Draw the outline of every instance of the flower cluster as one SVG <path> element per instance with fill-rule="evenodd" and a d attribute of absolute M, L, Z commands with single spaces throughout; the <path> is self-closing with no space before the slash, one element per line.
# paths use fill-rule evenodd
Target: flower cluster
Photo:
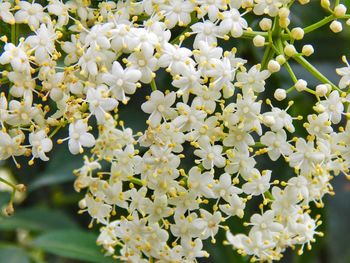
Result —
<path fill-rule="evenodd" d="M 227 240 L 241 255 L 250 255 L 253 260 L 266 261 L 279 260 L 288 247 L 297 248 L 301 254 L 305 245 L 309 248 L 317 235 L 324 235 L 318 231 L 319 217 L 311 218 L 310 203 L 323 207 L 323 195 L 333 194 L 331 179 L 340 173 L 348 175 L 350 164 L 350 126 L 347 122 L 350 98 L 345 90 L 350 87 L 350 67 L 344 56 L 345 67 L 336 69 L 341 78 L 338 86 L 332 83 L 304 58 L 314 53 L 311 45 L 304 45 L 300 53 L 292 43 L 303 39 L 304 35 L 329 22 L 332 32 L 341 32 L 343 19 L 350 25 L 350 17 L 342 3 L 332 7 L 327 0 L 322 0 L 321 5 L 331 14 L 323 20 L 304 29 L 300 27 L 289 28 L 291 5 L 308 4 L 307 0 L 292 1 L 288 0 L 180 0 L 106 1 L 94 6 L 87 0 L 49 0 L 46 6 L 26 1 L 4 1 L 0 3 L 0 20 L 13 28 L 10 39 L 3 35 L 4 49 L 0 56 L 2 86 L 8 87 L 0 96 L 0 160 L 11 158 L 17 165 L 16 156 L 28 155 L 30 165 L 37 159 L 48 161 L 48 154 L 53 148 L 53 137 L 62 127 L 69 126 L 69 136 L 57 140 L 57 144 L 67 141 L 71 154 L 81 154 L 89 147 L 91 154 L 84 157 L 84 165 L 75 171 L 77 177 L 74 184 L 76 191 L 86 190 L 86 194 L 79 204 L 82 212 L 88 212 L 93 221 L 103 225 L 97 241 L 108 254 L 129 262 L 147 262 L 151 258 L 158 262 L 195 262 L 196 258 L 210 256 L 203 246 L 203 240 L 209 239 L 215 244 L 218 231 L 227 231 Z M 138 89 L 149 90 L 140 110 L 148 115 L 145 131 L 134 131 L 118 116 L 118 109 L 129 105 Z M 253 64 L 240 56 L 236 48 L 225 49 L 222 43 L 241 38 L 251 39 L 254 47 L 265 47 L 265 54 L 260 64 Z M 288 111 L 293 105 L 292 99 L 283 104 L 290 92 L 308 93 L 315 97 L 314 113 L 304 117 L 291 115 Z M 288 90 L 265 85 L 270 76 L 277 73 L 285 66 L 295 84 Z M 289 63 L 293 59 L 320 80 L 320 84 L 312 88 L 305 80 L 296 78 Z M 267 159 L 288 163 L 293 175 L 285 182 L 268 167 Z M 242 218 L 249 233 L 236 233 L 225 224 L 232 217 Z M 252 199 L 261 203 L 249 220 L 245 213 L 245 207 Z M 245 17 L 257 20 L 261 31 L 253 31 Z M 19 25 L 31 31 L 27 37 L 20 37 L 16 32 Z M 274 99 L 264 99 L 264 90 L 274 88 Z M 159 74 L 168 74 L 172 83 L 159 83 Z M 308 136 L 296 132 L 295 123 L 302 124 Z M 183 159 L 193 163 L 185 165 Z"/>

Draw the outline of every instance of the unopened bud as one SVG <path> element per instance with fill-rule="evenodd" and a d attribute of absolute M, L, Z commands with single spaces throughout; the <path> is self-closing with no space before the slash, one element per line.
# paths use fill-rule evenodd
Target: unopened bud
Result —
<path fill-rule="evenodd" d="M 268 116 L 264 116 L 263 119 L 264 126 L 265 124 L 268 128 L 269 127 L 275 124 L 275 118 L 272 116 L 266 115 Z"/>
<path fill-rule="evenodd" d="M 346 14 L 347 8 L 342 4 L 337 5 L 334 9 L 334 15 L 339 18 L 344 16 Z"/>
<path fill-rule="evenodd" d="M 5 215 L 9 216 L 13 215 L 14 211 L 14 208 L 12 202 L 10 202 L 6 207 L 4 210 Z"/>
<path fill-rule="evenodd" d="M 85 198 L 83 199 L 81 199 L 78 204 L 80 209 L 85 209 L 87 206 Z"/>
<path fill-rule="evenodd" d="M 287 95 L 285 90 L 283 89 L 276 89 L 274 93 L 274 98 L 279 101 L 281 101 L 285 99 Z"/>
<path fill-rule="evenodd" d="M 294 46 L 295 45 L 289 44 L 285 46 L 284 51 L 285 54 L 290 57 L 295 56 L 293 55 L 297 54 L 297 52 Z"/>
<path fill-rule="evenodd" d="M 280 69 L 280 64 L 275 60 L 270 60 L 267 67 L 270 72 L 273 73 L 278 72 Z"/>
<path fill-rule="evenodd" d="M 329 89 L 327 84 L 319 84 L 321 85 L 317 85 L 316 88 L 316 95 L 320 97 L 324 97 L 328 92 Z"/>
<path fill-rule="evenodd" d="M 272 27 L 272 20 L 268 18 L 263 18 L 259 23 L 260 28 L 264 31 L 267 31 L 271 29 Z"/>
<path fill-rule="evenodd" d="M 276 57 L 276 61 L 281 65 L 283 65 L 286 61 L 286 59 L 284 55 L 279 55 Z"/>
<path fill-rule="evenodd" d="M 290 19 L 288 18 L 282 18 L 279 20 L 279 24 L 281 28 L 286 28 L 288 27 L 290 23 Z"/>
<path fill-rule="evenodd" d="M 22 193 L 26 191 L 26 186 L 23 184 L 18 184 L 17 183 L 16 188 L 17 191 Z"/>
<path fill-rule="evenodd" d="M 259 47 L 260 47 L 264 46 L 265 42 L 265 38 L 263 36 L 259 35 L 258 35 L 253 38 L 253 42 L 254 46 Z"/>
<path fill-rule="evenodd" d="M 290 10 L 288 8 L 284 7 L 283 7 L 279 10 L 278 14 L 280 18 L 288 18 L 289 14 L 290 14 Z"/>
<path fill-rule="evenodd" d="M 305 80 L 301 79 L 300 79 L 295 83 L 295 87 L 298 92 L 304 91 L 307 87 L 307 82 Z"/>
<path fill-rule="evenodd" d="M 310 1 L 311 0 L 299 0 L 299 3 L 302 5 L 308 4 Z"/>
<path fill-rule="evenodd" d="M 304 35 L 304 30 L 302 28 L 298 27 L 294 28 L 291 31 L 291 37 L 296 40 L 300 40 L 303 39 Z"/>
<path fill-rule="evenodd" d="M 302 49 L 302 54 L 305 56 L 309 56 L 313 54 L 314 53 L 314 49 L 312 45 L 304 45 Z"/>
<path fill-rule="evenodd" d="M 329 0 L 321 0 L 321 5 L 323 8 L 328 9 L 330 7 L 330 3 Z"/>
<path fill-rule="evenodd" d="M 335 20 L 330 24 L 330 28 L 334 33 L 338 33 L 342 31 L 343 30 L 341 22 Z"/>

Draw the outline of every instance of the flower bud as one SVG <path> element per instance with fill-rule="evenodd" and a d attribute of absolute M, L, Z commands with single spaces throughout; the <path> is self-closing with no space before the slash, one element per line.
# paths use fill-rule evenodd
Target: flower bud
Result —
<path fill-rule="evenodd" d="M 312 45 L 304 45 L 302 49 L 302 54 L 305 56 L 309 56 L 313 54 L 314 53 L 314 49 Z"/>
<path fill-rule="evenodd" d="M 294 46 L 295 45 L 289 44 L 285 46 L 284 51 L 285 54 L 290 57 L 295 56 L 293 55 L 297 54 L 297 52 Z"/>
<path fill-rule="evenodd" d="M 3 211 L 3 212 L 6 216 L 10 216 L 13 215 L 14 211 L 14 208 L 12 202 L 10 202 L 5 208 Z"/>
<path fill-rule="evenodd" d="M 291 37 L 296 40 L 300 40 L 303 39 L 304 35 L 304 30 L 302 28 L 298 27 L 294 28 L 291 31 Z"/>
<path fill-rule="evenodd" d="M 310 1 L 311 0 L 299 0 L 299 3 L 302 5 L 308 4 Z"/>
<path fill-rule="evenodd" d="M 305 80 L 301 79 L 300 79 L 294 84 L 296 85 L 294 85 L 297 91 L 299 92 L 304 91 L 307 87 L 307 82 Z"/>
<path fill-rule="evenodd" d="M 347 8 L 342 4 L 337 5 L 334 9 L 334 15 L 339 18 L 344 16 L 346 14 Z"/>
<path fill-rule="evenodd" d="M 329 0 L 321 0 L 321 5 L 323 8 L 328 9 L 330 7 L 330 3 Z"/>
<path fill-rule="evenodd" d="M 341 32 L 343 28 L 342 29 L 342 25 L 341 22 L 335 20 L 330 24 L 330 28 L 334 33 L 338 33 Z"/>
<path fill-rule="evenodd" d="M 312 108 L 318 113 L 323 113 L 324 112 L 326 108 L 321 104 L 318 104 Z"/>
<path fill-rule="evenodd" d="M 263 124 L 268 127 L 269 127 L 275 124 L 275 122 L 276 122 L 274 117 L 272 116 L 266 115 L 268 116 L 264 116 L 263 119 Z"/>
<path fill-rule="evenodd" d="M 320 97 L 324 97 L 328 92 L 328 88 L 327 84 L 319 84 L 321 85 L 317 85 L 316 88 L 316 95 Z"/>
<path fill-rule="evenodd" d="M 23 184 L 18 184 L 17 183 L 16 188 L 17 191 L 22 193 L 26 191 L 26 186 Z"/>
<path fill-rule="evenodd" d="M 280 64 L 275 60 L 270 60 L 267 67 L 270 72 L 273 73 L 278 72 L 280 69 Z"/>
<path fill-rule="evenodd" d="M 287 95 L 285 90 L 283 89 L 276 89 L 274 93 L 274 98 L 279 101 L 281 101 L 285 99 Z"/>
<path fill-rule="evenodd" d="M 87 206 L 85 198 L 84 198 L 80 200 L 78 204 L 80 209 L 85 209 Z"/>
<path fill-rule="evenodd" d="M 281 65 L 283 65 L 286 61 L 285 56 L 283 55 L 279 55 L 276 57 L 276 61 Z"/>
<path fill-rule="evenodd" d="M 279 23 L 280 27 L 285 28 L 287 28 L 288 27 L 290 23 L 290 19 L 288 18 L 281 18 L 279 21 Z"/>
<path fill-rule="evenodd" d="M 259 23 L 260 28 L 264 31 L 267 31 L 271 29 L 272 27 L 272 20 L 268 18 L 263 18 Z"/>
<path fill-rule="evenodd" d="M 279 13 L 278 14 L 280 18 L 288 18 L 289 14 L 290 14 L 290 10 L 288 8 L 284 7 L 282 7 L 279 11 Z"/>
<path fill-rule="evenodd" d="M 260 47 L 264 46 L 265 42 L 265 38 L 263 36 L 259 35 L 258 35 L 253 38 L 253 42 L 254 46 L 259 47 Z"/>

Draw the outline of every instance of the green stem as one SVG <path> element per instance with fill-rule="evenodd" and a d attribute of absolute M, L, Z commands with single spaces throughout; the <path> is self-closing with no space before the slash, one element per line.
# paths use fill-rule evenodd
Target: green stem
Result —
<path fill-rule="evenodd" d="M 62 125 L 58 125 L 48 137 L 51 139 L 60 129 L 61 127 L 62 129 Z"/>
<path fill-rule="evenodd" d="M 137 178 L 133 177 L 130 177 L 128 178 L 130 182 L 137 185 L 142 186 L 144 185 L 144 182 L 141 180 Z"/>
<path fill-rule="evenodd" d="M 325 25 L 335 19 L 335 17 L 332 13 L 332 15 L 328 16 L 321 20 L 311 25 L 306 27 L 303 29 L 305 34 L 313 31 Z"/>
<path fill-rule="evenodd" d="M 155 80 L 156 79 L 152 79 L 151 83 L 150 83 L 152 91 L 156 91 L 157 90 L 157 86 Z"/>
<path fill-rule="evenodd" d="M 319 80 L 330 85 L 331 85 L 332 88 L 342 92 L 338 87 L 334 84 L 320 72 L 310 63 L 303 57 L 300 55 L 295 55 L 297 56 L 293 56 L 293 59 L 299 63 L 301 65 L 313 75 Z"/>
<path fill-rule="evenodd" d="M 242 37 L 244 38 L 251 39 L 258 35 L 264 36 L 265 38 L 268 37 L 269 33 L 268 35 L 268 32 L 258 31 L 252 31 L 244 30 L 243 33 Z"/>
<path fill-rule="evenodd" d="M 16 186 L 10 182 L 0 177 L 0 182 L 1 182 L 9 186 L 15 191 L 16 190 Z"/>
<path fill-rule="evenodd" d="M 296 83 L 298 80 L 293 71 L 291 67 L 288 62 L 286 62 L 283 64 L 286 69 L 290 75 L 294 83 Z"/>
<path fill-rule="evenodd" d="M 273 200 L 274 200 L 274 198 L 271 192 L 270 191 L 266 191 L 264 194 L 268 199 Z"/>

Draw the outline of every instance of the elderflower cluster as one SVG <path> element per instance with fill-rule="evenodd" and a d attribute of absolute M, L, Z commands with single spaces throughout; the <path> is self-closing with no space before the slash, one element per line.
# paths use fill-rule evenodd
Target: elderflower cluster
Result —
<path fill-rule="evenodd" d="M 350 98 L 346 91 L 350 86 L 350 67 L 344 56 L 345 66 L 336 70 L 341 77 L 338 85 L 332 83 L 306 60 L 314 51 L 312 45 L 304 45 L 301 52 L 295 49 L 294 42 L 302 40 L 304 35 L 329 22 L 332 32 L 342 31 L 342 21 L 350 18 L 344 5 L 331 6 L 327 0 L 321 3 L 330 14 L 324 21 L 305 28 L 290 28 L 291 5 L 308 4 L 307 0 L 292 1 L 288 0 L 185 0 L 99 1 L 98 6 L 87 0 L 48 0 L 46 7 L 34 1 L 0 1 L 0 21 L 12 28 L 11 35 L 0 36 L 4 46 L 0 59 L 2 93 L 0 99 L 0 160 L 11 158 L 17 165 L 16 156 L 26 155 L 32 165 L 37 158 L 46 161 L 54 145 L 53 138 L 61 128 L 68 126 L 67 137 L 58 139 L 57 143 L 67 142 L 71 154 L 92 153 L 84 157 L 84 165 L 76 171 L 75 190 L 87 192 L 79 204 L 82 212 L 88 212 L 94 222 L 102 225 L 97 242 L 110 255 L 129 262 L 195 262 L 197 258 L 210 256 L 202 244 L 207 238 L 215 244 L 218 231 L 226 231 L 227 240 L 240 254 L 251 256 L 252 260 L 267 261 L 280 260 L 287 247 L 296 248 L 301 254 L 305 245 L 309 249 L 317 236 L 324 235 L 316 229 L 321 223 L 318 216 L 311 217 L 310 203 L 323 207 L 322 197 L 332 193 L 331 178 L 341 173 L 347 175 L 350 167 L 350 125 L 347 121 Z M 149 94 L 139 109 L 147 115 L 145 131 L 134 131 L 118 116 L 118 108 L 129 107 L 139 88 Z M 249 38 L 257 48 L 266 48 L 262 63 L 254 64 L 239 55 L 237 48 L 227 49 L 220 43 Z M 310 93 L 314 97 L 313 114 L 306 116 L 294 116 L 288 112 L 294 102 L 287 98 L 290 92 Z M 283 66 L 288 70 L 294 83 L 288 90 L 266 84 L 271 75 L 278 73 Z M 305 80 L 297 79 L 289 63 L 293 59 L 321 81 L 316 87 L 309 86 Z M 271 163 L 278 160 L 290 166 L 293 175 L 284 182 L 271 168 Z M 241 218 L 248 233 L 237 233 L 226 224 L 233 217 Z M 245 206 L 253 200 L 260 203 L 255 215 L 247 215 Z M 18 34 L 18 27 L 24 27 L 31 32 L 24 37 Z M 273 89 L 275 98 L 264 99 L 265 90 Z M 308 136 L 296 132 L 295 123 L 301 124 Z M 247 21 L 257 21 L 260 28 L 252 30 Z M 156 78 L 161 74 L 169 75 L 170 83 Z M 189 166 L 183 160 L 194 160 Z"/>

